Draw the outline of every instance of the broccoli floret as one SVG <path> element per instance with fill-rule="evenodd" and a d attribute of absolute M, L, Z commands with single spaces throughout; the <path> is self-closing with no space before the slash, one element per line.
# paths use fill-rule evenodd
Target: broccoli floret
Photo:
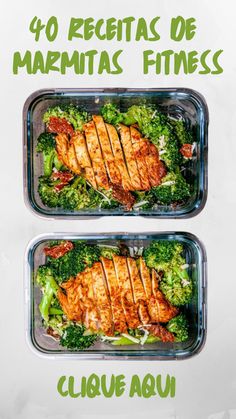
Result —
<path fill-rule="evenodd" d="M 45 176 L 40 176 L 39 178 L 38 191 L 40 197 L 44 205 L 45 205 L 51 208 L 52 207 L 57 207 L 59 202 L 59 193 L 55 190 L 55 186 L 57 182 L 52 181 L 51 179 Z"/>
<path fill-rule="evenodd" d="M 169 137 L 163 135 L 161 136 L 157 139 L 152 142 L 157 146 L 157 147 L 160 153 L 160 159 L 163 160 L 167 168 L 171 171 L 173 171 L 177 169 L 179 165 L 183 162 L 183 157 L 180 152 L 179 150 L 179 146 L 177 138 L 175 138 L 173 134 L 170 134 Z"/>
<path fill-rule="evenodd" d="M 147 209 L 151 209 L 154 205 L 156 201 L 153 193 L 151 189 L 150 191 L 134 191 L 133 193 L 135 197 L 135 203 L 133 207 L 134 209 L 135 210 L 140 208 L 145 210 Z"/>
<path fill-rule="evenodd" d="M 75 324 L 69 326 L 63 330 L 63 333 L 60 339 L 60 343 L 62 346 L 72 350 L 83 350 L 88 348 L 94 344 L 97 338 L 97 334 L 85 334 L 85 330 L 86 330 L 84 325 L 75 325 Z"/>
<path fill-rule="evenodd" d="M 148 267 L 156 269 L 158 271 L 162 271 L 168 269 L 173 263 L 177 264 L 178 263 L 184 264 L 185 260 L 181 256 L 182 251 L 183 253 L 183 248 L 181 244 L 175 241 L 158 240 L 153 242 L 143 251 L 143 256 Z"/>
<path fill-rule="evenodd" d="M 164 272 L 164 275 L 161 281 L 159 286 L 161 291 L 162 291 L 166 298 L 172 305 L 177 306 L 181 306 L 189 303 L 192 297 L 193 290 L 193 286 L 192 281 L 189 277 L 186 269 L 182 269 L 181 267 L 175 266 L 171 270 Z"/>
<path fill-rule="evenodd" d="M 174 334 L 176 343 L 177 342 L 182 342 L 188 340 L 189 332 L 188 334 L 189 327 L 187 319 L 185 315 L 181 313 L 182 314 L 180 314 L 169 321 L 166 327 L 168 331 Z"/>
<path fill-rule="evenodd" d="M 48 322 L 49 316 L 49 310 L 53 300 L 53 297 L 57 295 L 57 290 L 58 292 L 59 287 L 55 279 L 53 271 L 50 267 L 46 265 L 43 265 L 38 268 L 36 276 L 36 280 L 41 287 L 42 288 L 43 296 L 40 303 L 39 308 L 41 314 L 43 319 Z"/>
<path fill-rule="evenodd" d="M 194 140 L 193 135 L 191 130 L 187 130 L 186 125 L 186 123 L 182 120 L 176 120 L 170 119 L 170 124 L 171 124 L 173 128 L 173 132 L 179 143 L 179 145 L 188 144 L 192 144 Z"/>
<path fill-rule="evenodd" d="M 171 128 L 169 124 L 168 119 L 165 115 L 161 114 L 154 105 L 147 105 L 134 105 L 130 107 L 125 115 L 126 123 L 128 125 L 132 124 L 137 123 L 142 133 L 147 137 L 153 142 L 161 136 L 170 136 Z"/>
<path fill-rule="evenodd" d="M 65 209 L 69 210 L 73 210 L 77 208 L 79 204 L 79 196 L 77 191 L 71 186 L 65 186 L 62 190 L 59 197 L 59 206 L 60 206 Z"/>
<path fill-rule="evenodd" d="M 180 173 L 169 172 L 162 180 L 162 184 L 158 186 L 151 189 L 153 193 L 157 202 L 161 204 L 166 204 L 168 205 L 172 203 L 184 201 L 191 195 L 190 190 L 190 186 Z"/>
<path fill-rule="evenodd" d="M 76 130 L 82 131 L 83 127 L 83 125 L 91 119 L 87 112 L 82 110 L 78 107 L 72 104 L 68 104 L 70 105 L 60 105 L 53 107 L 48 108 L 43 117 L 43 121 L 47 124 L 50 122 L 50 118 L 53 117 L 62 118 L 66 119 L 73 127 L 75 131 Z"/>
<path fill-rule="evenodd" d="M 48 263 L 52 268 L 55 275 L 59 282 L 67 281 L 71 276 L 74 277 L 80 272 L 82 272 L 87 266 L 92 267 L 93 263 L 99 260 L 100 255 L 100 251 L 98 246 L 92 245 L 88 245 L 82 242 L 75 242 L 72 250 L 68 252 L 64 255 L 58 258 L 48 257 Z"/>
<path fill-rule="evenodd" d="M 43 155 L 43 161 L 44 175 L 49 177 L 52 173 L 52 171 L 54 160 L 56 156 L 56 152 L 55 147 L 56 143 L 55 142 L 54 135 L 50 133 L 43 133 L 38 137 L 37 144 L 37 149 L 36 147 L 37 152 L 41 152 Z"/>
<path fill-rule="evenodd" d="M 120 249 L 117 247 L 107 247 L 104 246 L 100 247 L 100 253 L 101 257 L 106 257 L 104 258 L 112 259 L 114 255 L 120 255 Z"/>
<path fill-rule="evenodd" d="M 101 107 L 100 112 L 105 121 L 106 122 L 110 124 L 117 125 L 122 122 L 123 122 L 123 115 L 115 104 L 109 103 L 108 103 Z"/>
<path fill-rule="evenodd" d="M 94 262 L 98 261 L 100 256 L 100 248 L 96 245 L 89 245 L 81 241 L 78 241 L 74 243 L 74 250 L 78 258 L 79 257 L 85 264 L 85 265 L 90 267 L 92 266 Z"/>

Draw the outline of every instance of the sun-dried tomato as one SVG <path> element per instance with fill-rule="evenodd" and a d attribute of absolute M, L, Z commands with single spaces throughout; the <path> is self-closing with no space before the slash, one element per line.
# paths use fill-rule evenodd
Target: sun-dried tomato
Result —
<path fill-rule="evenodd" d="M 68 241 L 64 241 L 63 243 L 50 247 L 45 247 L 44 250 L 45 255 L 56 259 L 63 256 L 68 252 L 73 249 L 74 246 L 72 242 Z"/>
<path fill-rule="evenodd" d="M 188 158 L 191 158 L 193 154 L 193 149 L 192 144 L 183 144 L 184 145 L 180 148 L 180 152 L 184 157 Z"/>
<path fill-rule="evenodd" d="M 74 130 L 72 126 L 65 118 L 51 117 L 50 118 L 49 122 L 47 125 L 47 131 L 54 133 L 60 134 L 63 133 L 72 136 L 74 132 Z"/>

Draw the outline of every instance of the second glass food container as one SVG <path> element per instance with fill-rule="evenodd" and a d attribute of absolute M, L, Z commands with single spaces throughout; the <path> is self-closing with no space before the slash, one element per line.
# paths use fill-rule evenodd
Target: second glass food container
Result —
<path fill-rule="evenodd" d="M 87 235 L 58 233 L 39 236 L 32 240 L 27 249 L 26 256 L 26 296 L 27 318 L 27 339 L 32 349 L 38 354 L 52 358 L 101 359 L 135 359 L 168 360 L 186 359 L 200 352 L 204 344 L 206 335 L 206 312 L 207 308 L 206 293 L 206 256 L 204 247 L 196 237 L 189 233 L 173 232 L 161 232 L 163 233 L 121 234 L 107 234 Z M 38 266 L 45 263 L 45 256 L 43 249 L 56 240 L 82 240 L 89 244 L 101 246 L 115 246 L 120 245 L 128 247 L 131 256 L 135 257 L 154 240 L 171 241 L 176 241 L 182 244 L 189 274 L 193 281 L 193 295 L 190 303 L 185 306 L 184 310 L 189 320 L 190 327 L 188 340 L 184 342 L 157 342 L 144 345 L 114 346 L 108 343 L 98 342 L 89 349 L 76 351 L 63 348 L 58 342 L 47 334 L 39 311 L 39 304 L 42 296 L 39 286 L 36 282 L 35 276 Z"/>

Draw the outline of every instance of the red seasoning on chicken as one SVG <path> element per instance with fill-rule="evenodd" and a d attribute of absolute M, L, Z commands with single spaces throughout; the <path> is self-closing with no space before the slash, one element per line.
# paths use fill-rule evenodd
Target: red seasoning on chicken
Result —
<path fill-rule="evenodd" d="M 150 273 L 143 258 L 140 258 L 138 265 L 136 258 L 114 255 L 112 260 L 102 257 L 100 262 L 95 262 L 91 268 L 87 268 L 84 272 L 78 274 L 77 276 L 62 284 L 58 294 L 58 298 L 62 308 L 69 320 L 83 322 L 91 331 L 96 333 L 100 331 L 107 336 L 114 336 L 114 332 L 121 333 L 128 333 L 128 329 L 135 329 L 140 327 L 145 330 L 150 331 L 153 335 L 158 337 L 163 341 L 168 341 L 172 342 L 174 339 L 173 334 L 167 331 L 160 323 L 166 323 L 178 314 L 178 309 L 170 304 L 159 289 L 158 284 L 158 278 L 155 272 Z"/>
<path fill-rule="evenodd" d="M 84 133 L 72 132 L 69 126 L 64 125 L 64 120 L 62 119 L 58 122 L 59 126 L 55 128 L 56 121 L 52 120 L 47 127 L 58 133 L 55 139 L 56 143 L 56 148 L 59 160 L 75 174 L 79 174 L 83 173 L 86 179 L 91 186 L 96 189 L 112 190 L 113 198 L 123 204 L 127 210 L 131 209 L 135 201 L 135 199 L 131 192 L 136 191 L 147 191 L 161 183 L 161 179 L 166 175 L 166 169 L 164 164 L 159 158 L 158 150 L 148 139 L 144 138 L 135 126 L 128 127 L 128 126 L 121 124 L 116 128 L 110 124 L 106 124 L 101 116 L 97 115 L 93 115 L 92 120 L 87 123 L 83 126 Z"/>

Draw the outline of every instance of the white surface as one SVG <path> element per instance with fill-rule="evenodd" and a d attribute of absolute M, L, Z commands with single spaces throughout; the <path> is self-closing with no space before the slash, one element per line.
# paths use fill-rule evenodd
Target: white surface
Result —
<path fill-rule="evenodd" d="M 147 413 L 151 418 L 200 419 L 234 419 L 236 415 L 236 372 L 235 351 L 236 347 L 235 306 L 235 214 L 236 194 L 235 156 L 236 152 L 235 129 L 236 106 L 235 101 L 235 70 L 236 66 L 234 38 L 235 2 L 187 0 L 145 1 L 123 0 L 115 1 L 93 0 L 64 2 L 44 0 L 38 2 L 9 0 L 2 5 L 0 28 L 1 34 L 1 126 L 1 220 L 0 233 L 1 249 L 0 256 L 1 268 L 0 319 L 1 341 L 0 419 L 7 419 L 111 419 L 147 418 Z M 206 98 L 210 112 L 209 143 L 209 192 L 207 205 L 201 214 L 190 220 L 164 220 L 129 218 L 108 218 L 86 221 L 50 221 L 37 218 L 24 206 L 22 188 L 22 107 L 27 96 L 36 89 L 50 87 L 96 87 L 100 86 L 155 87 L 191 87 L 201 92 Z M 44 232 L 63 231 L 93 232 L 114 231 L 139 231 L 176 230 L 189 231 L 199 236 L 207 248 L 209 283 L 208 337 L 206 345 L 201 354 L 188 361 L 174 362 L 75 362 L 43 360 L 31 353 L 26 344 L 25 335 L 23 292 L 23 256 L 27 242 L 36 235 Z M 141 55 L 142 43 L 122 44 L 128 52 L 124 73 L 118 76 L 78 76 L 71 74 L 63 76 L 56 73 L 49 75 L 12 75 L 12 55 L 14 50 L 39 49 L 54 49 L 67 50 L 68 46 L 61 35 L 56 43 L 40 42 L 36 44 L 28 30 L 29 21 L 36 15 L 44 19 L 54 15 L 58 17 L 60 28 L 65 27 L 71 16 L 117 17 L 161 15 L 162 39 L 156 46 L 160 51 L 168 48 L 169 18 L 180 14 L 197 17 L 198 26 L 197 35 L 189 45 L 178 43 L 173 47 L 177 50 L 186 48 L 201 51 L 209 48 L 213 50 L 224 49 L 221 61 L 225 72 L 218 76 L 197 75 L 175 76 L 142 76 Z M 149 372 L 175 375 L 177 382 L 177 393 L 175 399 L 143 398 L 129 399 L 127 395 L 120 398 L 73 399 L 61 398 L 56 391 L 57 380 L 61 375 L 88 376 L 93 372 L 100 374 L 125 374 L 127 382 L 135 372 L 142 376 Z M 113 43 L 102 43 L 94 41 L 92 43 L 76 42 L 69 48 L 87 50 L 93 48 L 115 50 L 121 46 Z M 155 45 L 146 43 L 145 48 L 155 49 Z"/>

